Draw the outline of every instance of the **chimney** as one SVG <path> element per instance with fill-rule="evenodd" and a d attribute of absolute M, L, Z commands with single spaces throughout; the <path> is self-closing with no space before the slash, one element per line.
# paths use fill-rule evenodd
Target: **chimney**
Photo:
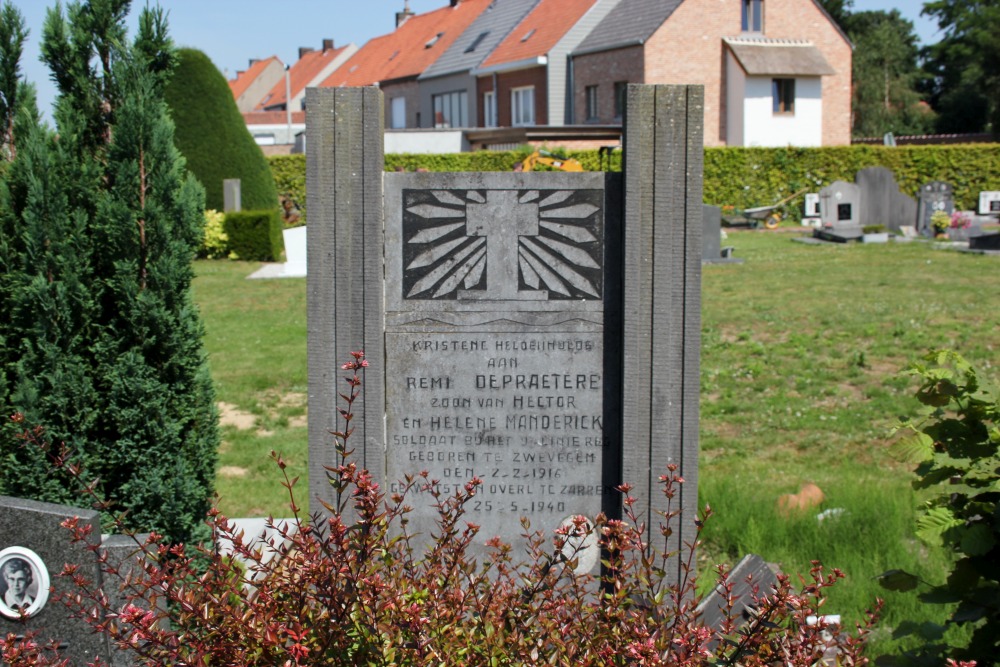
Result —
<path fill-rule="evenodd" d="M 450 6 L 453 8 L 457 6 L 459 4 L 460 0 L 450 0 Z"/>
<path fill-rule="evenodd" d="M 249 67 L 252 67 L 255 63 L 259 62 L 259 59 L 255 58 L 250 58 L 249 61 Z"/>
<path fill-rule="evenodd" d="M 298 56 L 300 60 L 304 55 L 305 55 L 316 50 L 311 47 L 306 47 L 302 46 L 304 47 L 299 47 L 298 52 Z"/>
<path fill-rule="evenodd" d="M 414 15 L 414 12 L 411 11 L 409 7 L 409 0 L 404 0 L 404 8 L 402 12 L 396 12 L 396 28 L 400 27 L 407 19 Z"/>
<path fill-rule="evenodd" d="M 334 39 L 322 39 L 322 49 L 324 52 L 328 50 L 332 50 L 334 47 Z"/>

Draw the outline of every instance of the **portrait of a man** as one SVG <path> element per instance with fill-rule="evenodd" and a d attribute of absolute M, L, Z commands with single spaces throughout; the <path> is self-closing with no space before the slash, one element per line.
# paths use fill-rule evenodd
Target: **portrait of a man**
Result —
<path fill-rule="evenodd" d="M 10 547 L 0 551 L 0 614 L 8 618 L 15 619 L 25 616 L 31 616 L 41 610 L 47 600 L 49 584 L 48 572 L 40 557 L 34 551 L 21 547 Z"/>

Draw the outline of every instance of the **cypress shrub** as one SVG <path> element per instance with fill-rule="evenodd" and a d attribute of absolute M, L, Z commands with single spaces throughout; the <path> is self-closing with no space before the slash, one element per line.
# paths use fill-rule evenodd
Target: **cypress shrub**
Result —
<path fill-rule="evenodd" d="M 10 162 L 0 182 L 0 337 L 0 411 L 21 413 L 27 423 L 45 427 L 50 441 L 67 444 L 115 515 L 124 511 L 126 525 L 137 530 L 155 530 L 174 543 L 208 536 L 203 522 L 210 505 L 219 437 L 214 396 L 201 341 L 202 327 L 191 293 L 192 260 L 201 240 L 204 204 L 202 186 L 186 174 L 162 92 L 173 58 L 162 11 L 142 11 L 137 39 L 129 44 L 123 27 L 127 4 L 119 0 L 92 1 L 48 13 L 41 50 L 60 91 L 54 114 L 55 132 L 40 124 L 30 104 L 20 108 Z M 0 439 L 0 493 L 53 502 L 76 502 L 76 489 L 64 478 L 53 475 L 42 454 Z M 5 59 L 20 56 L 0 47 Z"/>
<path fill-rule="evenodd" d="M 267 160 L 250 134 L 233 98 L 232 93 L 224 77 L 205 54 L 198 50 L 185 48 L 177 51 L 177 66 L 165 90 L 165 97 L 176 126 L 175 143 L 187 161 L 187 167 L 205 187 L 207 209 L 223 210 L 223 180 L 233 178 L 241 179 L 241 209 L 250 210 L 278 208 L 278 198 Z"/>
<path fill-rule="evenodd" d="M 239 260 L 260 261 L 278 261 L 283 253 L 282 220 L 277 210 L 260 210 L 254 211 L 229 212 L 224 216 L 223 229 L 228 238 L 228 248 Z"/>

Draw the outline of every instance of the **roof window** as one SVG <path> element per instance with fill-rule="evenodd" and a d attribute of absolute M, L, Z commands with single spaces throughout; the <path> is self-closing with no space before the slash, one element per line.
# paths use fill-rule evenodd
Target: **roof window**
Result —
<path fill-rule="evenodd" d="M 525 42 L 532 37 L 536 30 L 537 29 L 533 28 L 527 32 L 521 39 L 520 42 Z"/>
<path fill-rule="evenodd" d="M 464 53 L 469 53 L 475 51 L 476 49 L 488 35 L 490 31 L 484 31 L 478 35 L 470 45 L 465 49 Z"/>
<path fill-rule="evenodd" d="M 425 43 L 425 48 L 430 48 L 434 46 L 437 42 L 443 35 L 444 33 L 442 32 L 437 34 Z"/>

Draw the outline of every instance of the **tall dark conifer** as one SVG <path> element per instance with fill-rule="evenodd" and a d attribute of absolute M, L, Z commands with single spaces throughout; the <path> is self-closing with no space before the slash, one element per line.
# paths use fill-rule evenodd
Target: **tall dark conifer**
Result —
<path fill-rule="evenodd" d="M 189 540 L 198 533 L 211 495 L 218 435 L 213 395 L 201 343 L 202 326 L 191 297 L 192 261 L 200 240 L 204 195 L 199 183 L 186 176 L 162 93 L 171 68 L 173 51 L 161 11 L 144 9 L 135 42 L 127 43 L 124 22 L 130 4 L 125 0 L 92 0 L 48 13 L 41 50 L 60 91 L 55 110 L 56 132 L 29 122 L 25 137 L 15 135 L 16 152 L 4 179 L 0 216 L 7 241 L 0 246 L 0 257 L 6 277 L 0 292 L 9 320 L 0 332 L 4 339 L 0 402 L 5 411 L 23 411 L 29 422 L 44 426 L 53 441 L 65 441 L 78 455 L 89 475 L 100 479 L 99 488 L 136 529 L 160 531 L 176 542 Z M 6 463 L 0 488 L 5 493 L 65 502 L 72 497 L 63 480 L 51 476 L 33 453 L 12 449 L 4 442 Z"/>

